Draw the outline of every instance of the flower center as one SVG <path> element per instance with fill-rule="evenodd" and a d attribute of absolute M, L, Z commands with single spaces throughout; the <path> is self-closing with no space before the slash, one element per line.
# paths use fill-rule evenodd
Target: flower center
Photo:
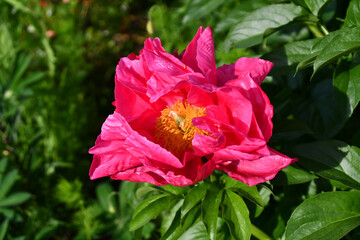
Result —
<path fill-rule="evenodd" d="M 189 104 L 185 102 L 184 103 L 177 101 L 173 106 L 165 108 L 161 112 L 161 116 L 157 118 L 156 131 L 155 139 L 163 143 L 164 148 L 171 150 L 174 154 L 178 155 L 187 150 L 192 148 L 192 141 L 196 133 L 204 135 L 208 135 L 209 133 L 194 126 L 191 120 L 195 117 L 201 117 L 206 115 L 206 109 Z"/>

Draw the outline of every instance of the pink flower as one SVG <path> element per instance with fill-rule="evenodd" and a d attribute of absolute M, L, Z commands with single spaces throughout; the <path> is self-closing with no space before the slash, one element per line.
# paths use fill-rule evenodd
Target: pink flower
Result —
<path fill-rule="evenodd" d="M 281 154 L 266 145 L 272 134 L 272 124 L 273 108 L 260 86 L 273 64 L 261 59 L 240 58 L 236 63 L 216 68 L 215 63 L 212 33 L 209 27 L 204 30 L 201 26 L 194 38 L 183 53 L 173 55 L 165 52 L 159 39 L 147 39 L 139 55 L 131 54 L 127 57 L 121 58 L 116 69 L 115 82 L 115 112 L 107 118 L 94 146 L 88 152 L 94 155 L 90 171 L 91 179 L 108 176 L 114 179 L 141 182 L 148 182 L 158 185 L 171 184 L 177 186 L 191 185 L 206 178 L 216 169 L 223 171 L 233 178 L 249 185 L 254 185 L 272 179 L 278 171 L 296 160 Z"/>

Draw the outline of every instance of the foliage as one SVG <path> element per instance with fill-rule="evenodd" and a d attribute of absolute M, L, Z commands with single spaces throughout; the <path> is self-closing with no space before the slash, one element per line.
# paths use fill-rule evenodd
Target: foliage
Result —
<path fill-rule="evenodd" d="M 294 0 L 290 1 L 262 0 L 221 1 L 217 0 L 145 1 L 71 1 L 0 0 L 0 239 L 216 239 L 359 239 L 360 139 L 360 55 L 359 0 Z M 108 107 L 113 100 L 113 79 L 114 69 L 119 58 L 140 49 L 146 37 L 159 37 L 167 51 L 184 50 L 200 25 L 211 26 L 215 40 L 217 65 L 228 64 L 243 56 L 264 58 L 276 64 L 262 85 L 274 108 L 274 128 L 270 146 L 292 157 L 297 157 L 299 161 L 283 170 L 271 181 L 251 187 L 218 173 L 193 186 L 183 188 L 104 180 L 89 181 L 88 174 L 91 158 L 87 153 L 104 119 L 113 109 Z"/>

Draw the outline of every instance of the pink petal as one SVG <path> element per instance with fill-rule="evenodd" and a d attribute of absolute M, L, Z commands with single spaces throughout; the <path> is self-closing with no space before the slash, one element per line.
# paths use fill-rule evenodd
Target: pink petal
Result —
<path fill-rule="evenodd" d="M 197 33 L 193 39 L 189 44 L 181 60 L 182 62 L 191 67 L 194 71 L 203 73 L 208 83 L 213 84 L 211 85 L 216 85 L 217 81 L 216 76 L 216 68 L 215 61 L 214 46 L 212 34 L 210 27 L 207 27 L 204 32 L 202 27 L 200 27 Z"/>
<path fill-rule="evenodd" d="M 225 86 L 233 87 L 237 87 L 241 91 L 242 95 L 250 101 L 252 105 L 252 109 L 255 115 L 256 123 L 261 130 L 265 140 L 268 141 L 272 135 L 272 131 L 273 125 L 271 120 L 273 116 L 273 108 L 266 94 L 265 94 L 257 83 L 255 83 L 249 75 L 245 75 L 239 78 L 226 82 Z M 253 120 L 251 124 L 255 123 Z"/>
<path fill-rule="evenodd" d="M 243 57 L 237 60 L 235 64 L 233 63 L 229 65 L 224 65 L 218 68 L 217 69 L 218 86 L 223 86 L 229 81 L 234 79 L 239 78 L 244 75 L 248 75 L 260 86 L 262 82 L 270 71 L 273 65 L 271 62 L 264 60 L 256 58 L 255 59 Z"/>
<path fill-rule="evenodd" d="M 226 172 L 230 177 L 243 182 L 251 186 L 273 179 L 279 171 L 297 160 L 293 159 L 281 154 L 270 148 L 269 148 L 269 155 L 264 155 L 257 153 L 248 153 L 231 149 L 226 148 L 214 154 L 213 160 L 216 162 L 216 169 Z"/>

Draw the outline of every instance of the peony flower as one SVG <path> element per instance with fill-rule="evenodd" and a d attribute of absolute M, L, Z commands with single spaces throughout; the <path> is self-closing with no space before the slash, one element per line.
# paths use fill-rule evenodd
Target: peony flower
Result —
<path fill-rule="evenodd" d="M 234 63 L 216 68 L 212 33 L 209 27 L 204 30 L 201 26 L 194 38 L 183 53 L 171 55 L 164 50 L 159 39 L 147 39 L 139 55 L 131 54 L 127 57 L 121 58 L 116 68 L 115 83 L 115 112 L 106 119 L 94 146 L 89 150 L 89 154 L 94 154 L 90 172 L 91 179 L 109 176 L 113 179 L 152 183 L 158 185 L 171 184 L 177 186 L 187 186 L 205 179 L 216 169 L 225 172 L 232 178 L 243 182 L 251 186 L 272 179 L 278 171 L 296 160 L 281 154 L 266 145 L 272 134 L 272 124 L 273 108 L 268 98 L 260 86 L 273 64 L 262 59 L 240 58 Z"/>

